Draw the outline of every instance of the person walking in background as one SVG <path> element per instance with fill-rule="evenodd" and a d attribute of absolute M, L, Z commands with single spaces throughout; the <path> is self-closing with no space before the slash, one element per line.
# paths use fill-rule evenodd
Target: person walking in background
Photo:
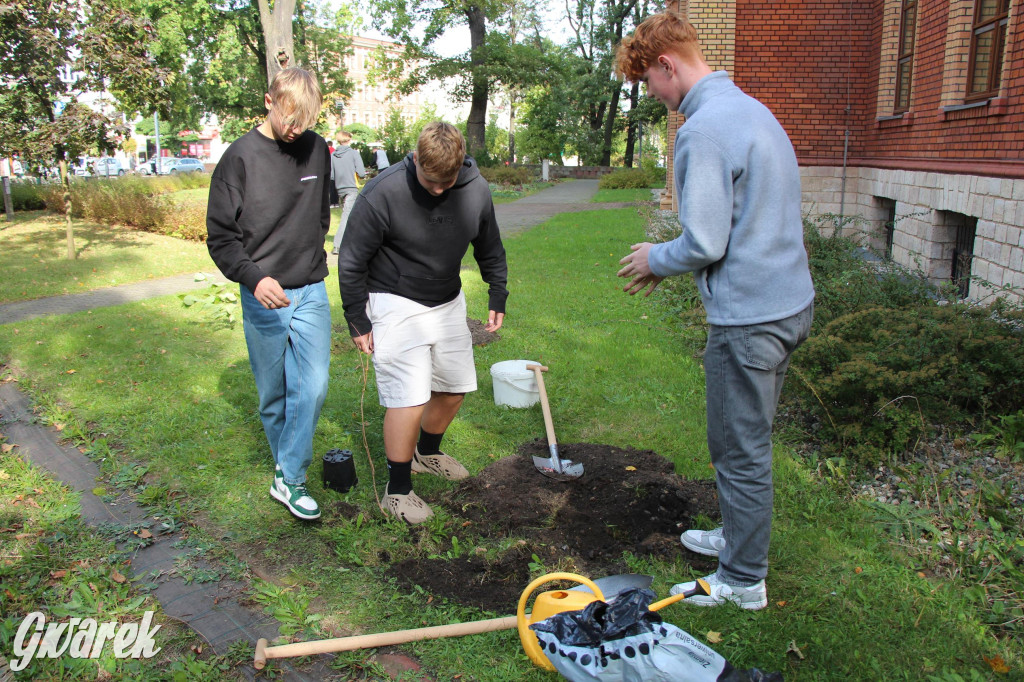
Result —
<path fill-rule="evenodd" d="M 374 153 L 374 163 L 378 171 L 380 172 L 391 166 L 386 152 L 381 145 L 377 144 L 373 147 Z"/>
<path fill-rule="evenodd" d="M 342 207 L 342 211 L 338 227 L 334 236 L 332 254 L 336 255 L 340 246 L 352 208 L 359 191 L 357 184 L 357 178 L 365 178 L 366 172 L 361 156 L 358 151 L 349 146 L 353 135 L 349 132 L 342 130 L 337 133 L 336 138 L 338 146 L 331 156 L 331 178 L 338 193 L 338 201 Z"/>
<path fill-rule="evenodd" d="M 208 248 L 213 261 L 227 278 L 240 284 L 244 332 L 259 399 L 259 412 L 276 466 L 270 494 L 300 520 L 320 518 L 319 506 L 306 490 L 306 472 L 312 460 L 313 437 L 327 390 L 331 335 L 330 309 L 324 280 L 328 273 L 324 242 L 329 229 L 330 156 L 325 140 L 309 129 L 315 124 L 321 108 L 321 90 L 312 75 L 300 68 L 287 68 L 276 74 L 265 97 L 267 120 L 231 144 L 212 174 L 207 214 Z"/>
<path fill-rule="evenodd" d="M 481 175 L 475 161 L 465 154 L 465 142 L 459 130 L 447 123 L 435 122 L 424 127 L 414 152 L 367 183 L 356 201 L 339 253 L 339 283 L 344 312 L 354 344 L 363 353 L 372 354 L 380 402 L 386 409 L 383 431 L 389 475 L 381 510 L 414 525 L 430 518 L 432 510 L 412 489 L 411 472 L 428 473 L 459 481 L 470 474 L 455 458 L 440 451 L 441 440 L 462 405 L 465 394 L 477 389 L 471 334 L 466 321 L 466 305 L 460 274 L 462 260 L 471 244 L 483 280 L 490 285 L 486 331 L 495 333 L 503 324 L 507 295 L 507 263 L 487 182 Z"/>
<path fill-rule="evenodd" d="M 720 559 L 717 572 L 707 577 L 712 595 L 689 597 L 683 604 L 714 606 L 730 600 L 749 610 L 767 606 L 766 578 L 773 502 L 772 457 L 772 425 L 791 353 L 809 336 L 815 295 L 803 240 L 800 177 L 795 151 L 785 131 L 766 106 L 741 91 L 723 71 L 713 72 L 703 58 L 694 27 L 679 15 L 664 13 L 647 18 L 617 49 L 617 69 L 629 81 L 646 83 L 647 94 L 686 116 L 677 134 L 674 152 L 674 178 L 682 235 L 666 244 L 637 243 L 622 260 L 618 276 L 630 279 L 623 291 L 649 295 L 666 276 L 694 272 L 710 327 L 704 356 L 708 445 L 716 479 L 723 526 L 712 531 L 686 530 L 680 540 L 690 550 Z M 694 581 L 673 586 L 672 595 L 694 588 Z"/>

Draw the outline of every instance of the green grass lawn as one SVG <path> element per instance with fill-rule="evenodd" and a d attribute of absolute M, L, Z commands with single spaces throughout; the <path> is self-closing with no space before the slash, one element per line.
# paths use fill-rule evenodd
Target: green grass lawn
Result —
<path fill-rule="evenodd" d="M 513 613 L 485 614 L 400 589 L 388 579 L 387 562 L 442 552 L 457 535 L 463 544 L 474 539 L 444 510 L 417 531 L 381 518 L 374 494 L 386 481 L 381 435 L 383 409 L 378 406 L 372 370 L 347 338 L 334 274 L 327 281 L 336 326 L 330 388 L 315 441 L 315 456 L 335 446 L 355 449 L 360 484 L 345 496 L 321 490 L 319 456 L 310 469 L 310 490 L 326 509 L 320 524 L 301 525 L 266 494 L 274 469 L 256 410 L 256 398 L 241 327 L 217 326 L 173 297 L 18 324 L 18 334 L 0 334 L 0 361 L 8 364 L 41 405 L 43 418 L 57 421 L 87 449 L 99 440 L 116 444 L 123 458 L 148 466 L 150 479 L 140 493 L 150 503 L 200 525 L 196 531 L 276 580 L 274 584 L 254 580 L 256 601 L 276 604 L 286 595 L 294 607 L 277 617 L 292 626 L 315 614 L 321 616 L 314 638 L 341 631 L 367 633 L 473 620 Z M 549 366 L 546 382 L 561 442 L 589 442 L 656 451 L 674 462 L 677 473 L 694 478 L 712 478 L 704 438 L 703 374 L 693 352 L 704 332 L 683 328 L 678 313 L 652 299 L 627 297 L 615 275 L 620 257 L 645 234 L 635 209 L 566 214 L 507 240 L 511 295 L 500 341 L 475 349 L 479 390 L 469 396 L 444 443 L 473 473 L 545 432 L 539 406 L 518 410 L 494 406 L 489 367 L 502 359 L 532 359 Z M 678 604 L 661 611 L 663 617 L 711 645 L 736 666 L 784 672 L 787 680 L 993 680 L 990 661 L 1001 655 L 1019 680 L 1022 663 L 1019 646 L 994 639 L 960 586 L 929 580 L 879 532 L 866 507 L 848 501 L 845 491 L 825 485 L 781 442 L 776 448 L 776 501 L 769 575 L 769 608 L 752 614 L 732 607 L 697 610 Z M 532 668 L 513 631 L 405 645 L 437 679 L 465 678 L 496 682 L 558 679 Z M 663 597 L 673 583 L 692 577 L 681 560 L 642 559 L 634 561 L 655 577 L 654 589 Z M 486 317 L 486 292 L 468 256 L 463 275 L 471 317 Z M 416 490 L 429 501 L 445 494 L 453 483 L 420 476 Z M 353 652 L 340 658 L 353 675 L 366 652 Z M 362 512 L 354 519 L 338 511 L 343 500 Z M 363 426 L 371 460 L 363 448 Z"/>
<path fill-rule="evenodd" d="M 4 274 L 4 286 L 0 288 L 0 303 L 74 293 L 189 272 L 203 271 L 210 272 L 215 269 L 204 244 L 149 233 L 79 221 L 74 221 L 74 236 L 77 259 L 68 260 L 65 223 L 63 217 L 41 212 L 27 212 L 11 225 L 0 229 L 0 269 Z"/>

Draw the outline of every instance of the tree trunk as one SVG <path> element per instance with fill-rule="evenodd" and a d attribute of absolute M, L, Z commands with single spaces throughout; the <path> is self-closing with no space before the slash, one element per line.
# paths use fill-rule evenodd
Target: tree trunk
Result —
<path fill-rule="evenodd" d="M 471 42 L 472 87 L 471 104 L 467 122 L 467 145 L 469 154 L 474 157 L 486 151 L 486 115 L 488 95 L 488 82 L 485 70 L 485 46 L 486 36 L 485 15 L 482 6 L 470 4 L 466 7 L 465 11 L 469 26 Z"/>
<path fill-rule="evenodd" d="M 266 61 L 268 84 L 272 81 L 275 75 L 280 71 L 291 66 L 297 66 L 294 57 L 294 50 L 292 24 L 296 0 L 275 0 L 273 9 L 270 8 L 269 0 L 258 0 L 260 13 L 260 20 L 263 31 L 266 50 Z"/>
<path fill-rule="evenodd" d="M 515 105 L 511 91 L 510 92 L 510 98 L 509 133 L 509 163 L 514 164 L 516 159 L 515 154 L 515 123 L 516 119 L 515 112 Z"/>
<path fill-rule="evenodd" d="M 637 139 L 637 122 L 635 118 L 630 118 L 627 131 L 627 136 L 624 160 L 624 165 L 629 168 L 633 168 L 633 161 L 635 144 Z M 630 93 L 630 111 L 635 112 L 639 99 L 639 83 L 633 83 Z"/>
<path fill-rule="evenodd" d="M 74 261 L 78 255 L 75 248 L 72 220 L 72 199 L 71 194 L 67 160 L 62 158 L 59 164 L 62 185 L 64 190 L 63 197 L 65 206 L 67 249 L 67 258 Z"/>
<path fill-rule="evenodd" d="M 604 137 L 603 141 L 600 165 L 605 166 L 610 166 L 610 157 L 614 132 L 615 122 L 621 90 L 617 83 L 610 102 L 604 128 Z"/>

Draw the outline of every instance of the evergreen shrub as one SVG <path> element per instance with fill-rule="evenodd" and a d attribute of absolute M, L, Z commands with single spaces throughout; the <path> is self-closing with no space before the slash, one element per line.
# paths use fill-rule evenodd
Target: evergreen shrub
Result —
<path fill-rule="evenodd" d="M 514 166 L 482 166 L 480 169 L 481 174 L 489 183 L 503 186 L 520 185 L 526 184 L 532 181 L 533 177 L 530 169 L 524 167 Z"/>
<path fill-rule="evenodd" d="M 646 171 L 639 169 L 626 168 L 622 169 L 618 169 L 602 176 L 599 181 L 599 189 L 641 189 L 648 188 L 651 184 L 651 178 Z"/>

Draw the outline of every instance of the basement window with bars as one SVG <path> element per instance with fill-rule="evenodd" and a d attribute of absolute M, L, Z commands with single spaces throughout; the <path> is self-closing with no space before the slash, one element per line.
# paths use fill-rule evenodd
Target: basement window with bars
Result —
<path fill-rule="evenodd" d="M 912 85 L 914 50 L 916 27 L 917 0 L 902 0 L 901 11 L 901 20 L 899 36 L 899 44 L 897 56 L 897 70 L 894 109 L 894 114 L 901 114 L 909 111 Z"/>
<path fill-rule="evenodd" d="M 952 265 L 951 280 L 956 288 L 961 299 L 966 298 L 969 292 L 975 241 L 978 219 L 960 214 L 951 214 L 952 223 L 956 228 L 954 249 L 952 256 Z"/>
<path fill-rule="evenodd" d="M 976 0 L 971 40 L 968 73 L 967 101 L 974 101 L 997 96 L 999 92 L 1009 13 L 1010 0 Z"/>

